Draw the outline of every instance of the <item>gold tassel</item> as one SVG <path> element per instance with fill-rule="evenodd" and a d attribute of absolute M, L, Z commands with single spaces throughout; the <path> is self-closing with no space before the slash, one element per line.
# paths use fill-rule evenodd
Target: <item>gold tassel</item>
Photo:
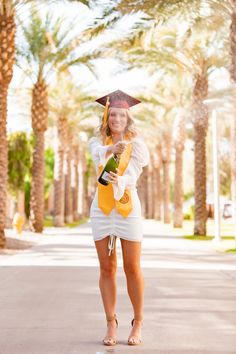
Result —
<path fill-rule="evenodd" d="M 109 101 L 109 95 L 107 98 L 104 114 L 103 117 L 103 125 L 104 127 L 107 121 L 108 113 L 108 111 L 110 102 Z"/>

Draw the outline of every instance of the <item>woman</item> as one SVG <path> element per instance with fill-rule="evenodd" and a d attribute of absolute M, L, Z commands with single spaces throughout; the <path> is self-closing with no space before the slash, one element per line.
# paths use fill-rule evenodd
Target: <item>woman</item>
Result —
<path fill-rule="evenodd" d="M 129 113 L 129 107 L 141 102 L 118 90 L 96 101 L 106 106 L 102 123 L 99 129 L 99 137 L 90 138 L 89 144 L 92 157 L 99 176 L 108 159 L 114 154 L 120 155 L 120 161 L 116 173 L 110 172 L 109 177 L 110 182 L 107 187 L 99 183 L 91 206 L 90 213 L 93 235 L 100 265 L 100 277 L 99 284 L 107 321 L 107 332 L 103 341 L 104 345 L 116 345 L 116 329 L 118 325 L 115 313 L 116 299 L 116 270 L 117 266 L 116 249 L 116 237 L 120 238 L 122 250 L 124 269 L 126 275 L 128 292 L 132 305 L 134 314 L 131 332 L 128 338 L 128 345 L 137 345 L 141 343 L 141 329 L 143 314 L 143 292 L 144 283 L 140 265 L 140 261 L 142 234 L 142 226 L 141 207 L 136 188 L 136 182 L 141 173 L 143 167 L 149 163 L 149 154 L 146 146 L 142 138 L 138 136 L 134 126 L 134 122 Z"/>

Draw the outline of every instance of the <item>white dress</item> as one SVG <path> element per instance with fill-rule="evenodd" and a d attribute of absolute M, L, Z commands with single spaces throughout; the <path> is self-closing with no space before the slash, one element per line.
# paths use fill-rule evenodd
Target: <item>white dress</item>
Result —
<path fill-rule="evenodd" d="M 123 175 L 118 177 L 118 185 L 112 184 L 115 199 L 120 200 L 124 193 L 126 186 L 131 192 L 132 202 L 133 208 L 127 217 L 123 217 L 121 214 L 117 212 L 116 207 L 114 207 L 108 217 L 98 206 L 98 188 L 96 191 L 90 210 L 90 214 L 93 237 L 95 241 L 100 240 L 110 235 L 116 236 L 120 238 L 132 241 L 141 241 L 143 233 L 142 230 L 142 221 L 141 204 L 137 192 L 136 183 L 142 171 L 142 168 L 148 164 L 150 159 L 148 150 L 143 139 L 139 136 L 134 138 L 132 141 L 132 150 L 129 163 Z M 105 165 L 110 156 L 105 157 L 109 145 L 102 145 L 101 141 L 98 137 L 94 137 L 89 140 L 89 146 L 97 174 L 98 172 L 99 165 Z"/>

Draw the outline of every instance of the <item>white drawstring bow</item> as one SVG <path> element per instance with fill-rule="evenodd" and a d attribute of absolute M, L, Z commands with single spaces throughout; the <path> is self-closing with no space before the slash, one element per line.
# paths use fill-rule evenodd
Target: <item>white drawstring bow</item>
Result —
<path fill-rule="evenodd" d="M 115 235 L 111 234 L 109 237 L 108 250 L 109 248 L 109 257 L 114 251 L 115 241 L 116 237 Z"/>

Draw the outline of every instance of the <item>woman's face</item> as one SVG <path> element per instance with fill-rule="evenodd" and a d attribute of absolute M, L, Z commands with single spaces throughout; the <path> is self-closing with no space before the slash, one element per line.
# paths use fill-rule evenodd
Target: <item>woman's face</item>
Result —
<path fill-rule="evenodd" d="M 111 131 L 111 133 L 122 133 L 124 132 L 127 125 L 127 120 L 128 120 L 127 116 L 126 109 L 120 108 L 111 108 L 109 115 L 108 121 L 108 125 Z"/>

